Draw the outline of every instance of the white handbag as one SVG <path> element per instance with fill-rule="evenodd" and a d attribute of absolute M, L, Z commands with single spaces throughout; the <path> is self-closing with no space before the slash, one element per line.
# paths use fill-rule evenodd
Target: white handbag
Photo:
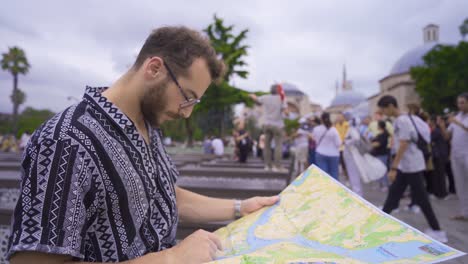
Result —
<path fill-rule="evenodd" d="M 384 177 L 387 172 L 387 168 L 385 164 L 382 161 L 375 157 L 369 154 L 364 154 L 363 157 L 364 164 L 363 165 L 365 172 L 365 179 L 363 176 L 363 181 L 366 183 L 376 181 Z"/>

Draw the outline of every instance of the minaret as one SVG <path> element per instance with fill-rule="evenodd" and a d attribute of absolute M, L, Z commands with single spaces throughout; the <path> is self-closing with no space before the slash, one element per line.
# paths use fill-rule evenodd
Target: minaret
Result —
<path fill-rule="evenodd" d="M 352 85 L 351 81 L 347 80 L 346 66 L 344 63 L 343 68 L 343 74 L 342 87 L 342 91 L 352 90 Z"/>
<path fill-rule="evenodd" d="M 439 26 L 434 24 L 430 24 L 423 28 L 423 37 L 424 43 L 434 42 L 438 42 L 439 40 Z"/>
<path fill-rule="evenodd" d="M 339 82 L 340 81 L 336 80 L 335 89 L 335 94 L 336 92 L 335 96 L 338 95 L 339 91 Z"/>
<path fill-rule="evenodd" d="M 344 92 L 347 88 L 346 85 L 347 87 L 346 71 L 346 67 L 344 63 L 343 68 L 342 84 L 342 89 Z"/>

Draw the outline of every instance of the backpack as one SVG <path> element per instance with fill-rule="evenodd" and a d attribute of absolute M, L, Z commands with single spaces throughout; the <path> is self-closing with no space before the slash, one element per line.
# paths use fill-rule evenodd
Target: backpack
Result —
<path fill-rule="evenodd" d="M 431 158 L 431 154 L 429 142 L 426 142 L 419 132 L 419 131 L 411 115 L 409 115 L 409 117 L 412 123 L 416 130 L 417 134 L 417 140 L 415 143 L 417 147 L 422 153 L 426 162 Z"/>

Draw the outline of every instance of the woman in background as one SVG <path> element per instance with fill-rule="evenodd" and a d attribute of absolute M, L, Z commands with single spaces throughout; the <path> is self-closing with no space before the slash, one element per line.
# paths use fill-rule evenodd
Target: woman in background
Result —
<path fill-rule="evenodd" d="M 331 124 L 330 113 L 324 112 L 321 116 L 321 125 L 316 126 L 313 130 L 312 135 L 313 139 L 317 142 L 316 149 L 316 160 L 317 166 L 334 178 L 334 179 L 339 180 L 339 163 L 341 140 L 338 132 L 335 127 Z"/>

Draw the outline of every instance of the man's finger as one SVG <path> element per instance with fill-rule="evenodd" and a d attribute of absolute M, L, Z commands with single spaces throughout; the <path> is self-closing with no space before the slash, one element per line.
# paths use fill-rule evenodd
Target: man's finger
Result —
<path fill-rule="evenodd" d="M 272 205 L 279 201 L 279 196 L 273 196 L 269 197 L 261 197 L 260 200 L 262 202 L 260 202 L 263 206 Z"/>
<path fill-rule="evenodd" d="M 208 238 L 213 242 L 214 242 L 218 249 L 218 250 L 222 250 L 223 249 L 222 244 L 220 240 L 216 234 L 209 232 L 207 232 Z"/>

